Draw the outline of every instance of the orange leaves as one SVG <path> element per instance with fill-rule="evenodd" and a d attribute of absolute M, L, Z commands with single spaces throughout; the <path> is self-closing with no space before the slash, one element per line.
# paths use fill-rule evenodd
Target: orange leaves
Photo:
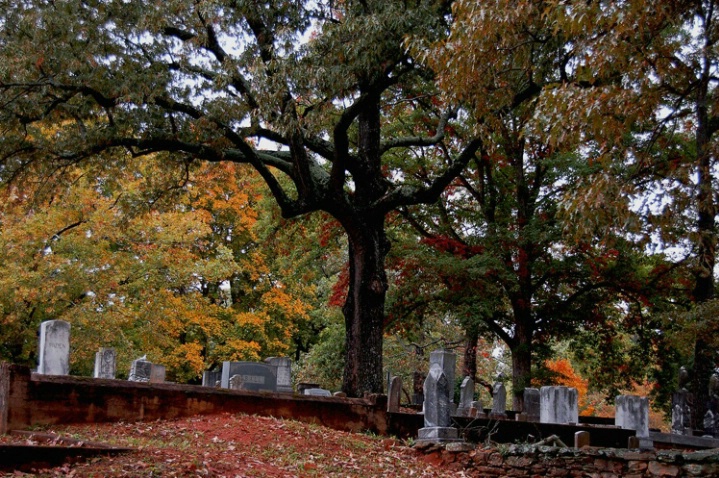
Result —
<path fill-rule="evenodd" d="M 576 388 L 579 396 L 579 407 L 580 413 L 591 415 L 594 411 L 594 407 L 588 403 L 588 380 L 584 379 L 575 372 L 569 360 L 565 359 L 559 359 L 555 360 L 549 360 L 545 362 L 545 366 L 552 372 L 557 374 L 553 381 L 556 384 Z"/>

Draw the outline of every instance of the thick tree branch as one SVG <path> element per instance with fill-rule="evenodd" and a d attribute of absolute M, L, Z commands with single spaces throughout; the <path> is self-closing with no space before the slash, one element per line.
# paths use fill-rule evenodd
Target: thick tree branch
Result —
<path fill-rule="evenodd" d="M 399 138 L 383 142 L 381 146 L 381 150 L 383 153 L 397 147 L 428 146 L 436 145 L 444 139 L 445 135 L 445 129 L 449 120 L 450 119 L 455 117 L 456 113 L 455 109 L 450 108 L 441 114 L 435 134 L 430 137 L 422 137 L 418 136 Z"/>

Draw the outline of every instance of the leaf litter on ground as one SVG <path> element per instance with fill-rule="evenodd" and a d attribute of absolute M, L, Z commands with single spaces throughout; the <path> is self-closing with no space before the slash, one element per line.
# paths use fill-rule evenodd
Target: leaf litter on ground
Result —
<path fill-rule="evenodd" d="M 48 469 L 36 470 L 32 473 L 5 473 L 2 477 L 34 476 L 41 477 L 222 477 L 233 478 L 342 477 L 359 478 L 391 476 L 396 477 L 410 476 L 422 478 L 453 476 L 445 470 L 437 469 L 424 460 L 422 455 L 399 440 L 367 434 L 343 432 L 317 425 L 282 419 L 230 413 L 151 422 L 87 424 L 54 426 L 44 431 L 90 442 L 99 442 L 117 446 L 135 448 L 134 452 L 122 455 L 94 458 L 86 461 Z"/>

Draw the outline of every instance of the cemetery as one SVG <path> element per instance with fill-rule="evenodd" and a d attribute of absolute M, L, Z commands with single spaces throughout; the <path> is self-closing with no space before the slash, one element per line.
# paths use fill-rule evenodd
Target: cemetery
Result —
<path fill-rule="evenodd" d="M 24 431 L 30 428 L 63 424 L 144 422 L 232 413 L 288 419 L 354 433 L 366 432 L 413 441 L 416 451 L 445 466 L 497 475 L 531 469 L 533 474 L 552 476 L 556 467 L 583 473 L 600 473 L 604 476 L 711 476 L 719 471 L 719 439 L 710 402 L 703 430 L 692 429 L 683 418 L 693 402 L 685 390 L 676 391 L 672 434 L 649 429 L 647 397 L 617 396 L 614 420 L 588 420 L 578 414 L 576 389 L 564 386 L 525 388 L 525 408 L 520 414 L 506 408 L 506 391 L 500 380 L 493 386 L 492 408 L 484 408 L 475 393 L 475 385 L 470 377 L 462 379 L 457 402 L 450 388 L 456 372 L 455 353 L 441 349 L 431 352 L 423 393 L 424 399 L 421 414 L 401 405 L 401 378 L 391 377 L 387 395 L 371 394 L 359 399 L 348 398 L 310 383 L 299 384 L 294 392 L 291 359 L 272 357 L 263 362 L 224 362 L 220 371 L 206 371 L 202 385 L 175 384 L 164 381 L 165 368 L 142 357 L 133 361 L 128 380 L 115 380 L 115 355 L 112 349 L 100 349 L 96 356 L 94 377 L 68 376 L 70 326 L 54 320 L 40 328 L 40 363 L 36 371 L 4 362 L 0 366 L 0 434 L 31 436 L 36 440 L 56 440 L 52 451 L 42 457 L 49 464 L 133 451 L 96 443 L 62 447 L 65 439 Z M 0 445 L 0 465 L 17 468 L 38 459 L 30 446 Z M 488 443 L 508 444 L 504 452 L 481 446 Z M 580 474 L 555 476 L 586 476 Z"/>

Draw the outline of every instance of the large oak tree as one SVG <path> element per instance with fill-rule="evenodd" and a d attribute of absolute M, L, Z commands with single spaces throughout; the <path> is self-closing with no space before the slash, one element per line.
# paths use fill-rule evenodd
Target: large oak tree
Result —
<path fill-rule="evenodd" d="M 226 161 L 251 164 L 263 178 L 286 218 L 324 210 L 337 220 L 347 234 L 349 247 L 349 288 L 344 307 L 347 350 L 343 389 L 352 396 L 382 390 L 382 340 L 387 279 L 384 265 L 389 246 L 384 227 L 385 216 L 400 206 L 433 201 L 474 155 L 480 142 L 473 139 L 452 149 L 453 154 L 433 172 L 428 185 L 417 184 L 401 173 L 404 167 L 423 158 L 422 150 L 442 144 L 453 111 L 434 100 L 431 72 L 419 67 L 402 43 L 407 35 L 437 37 L 446 31 L 447 2 L 355 0 L 336 2 L 287 0 L 165 1 L 73 0 L 63 1 L 1 1 L 0 96 L 2 129 L 0 175 L 15 179 L 29 163 L 44 161 L 50 171 L 120 147 L 135 157 L 164 151 L 189 161 Z M 387 117 L 409 108 L 415 112 L 403 118 L 417 125 L 408 136 L 389 135 L 386 129 Z M 407 163 L 389 169 L 384 158 L 396 150 L 414 151 L 405 155 Z M 47 138 L 38 132 L 53 124 L 57 133 Z"/>

